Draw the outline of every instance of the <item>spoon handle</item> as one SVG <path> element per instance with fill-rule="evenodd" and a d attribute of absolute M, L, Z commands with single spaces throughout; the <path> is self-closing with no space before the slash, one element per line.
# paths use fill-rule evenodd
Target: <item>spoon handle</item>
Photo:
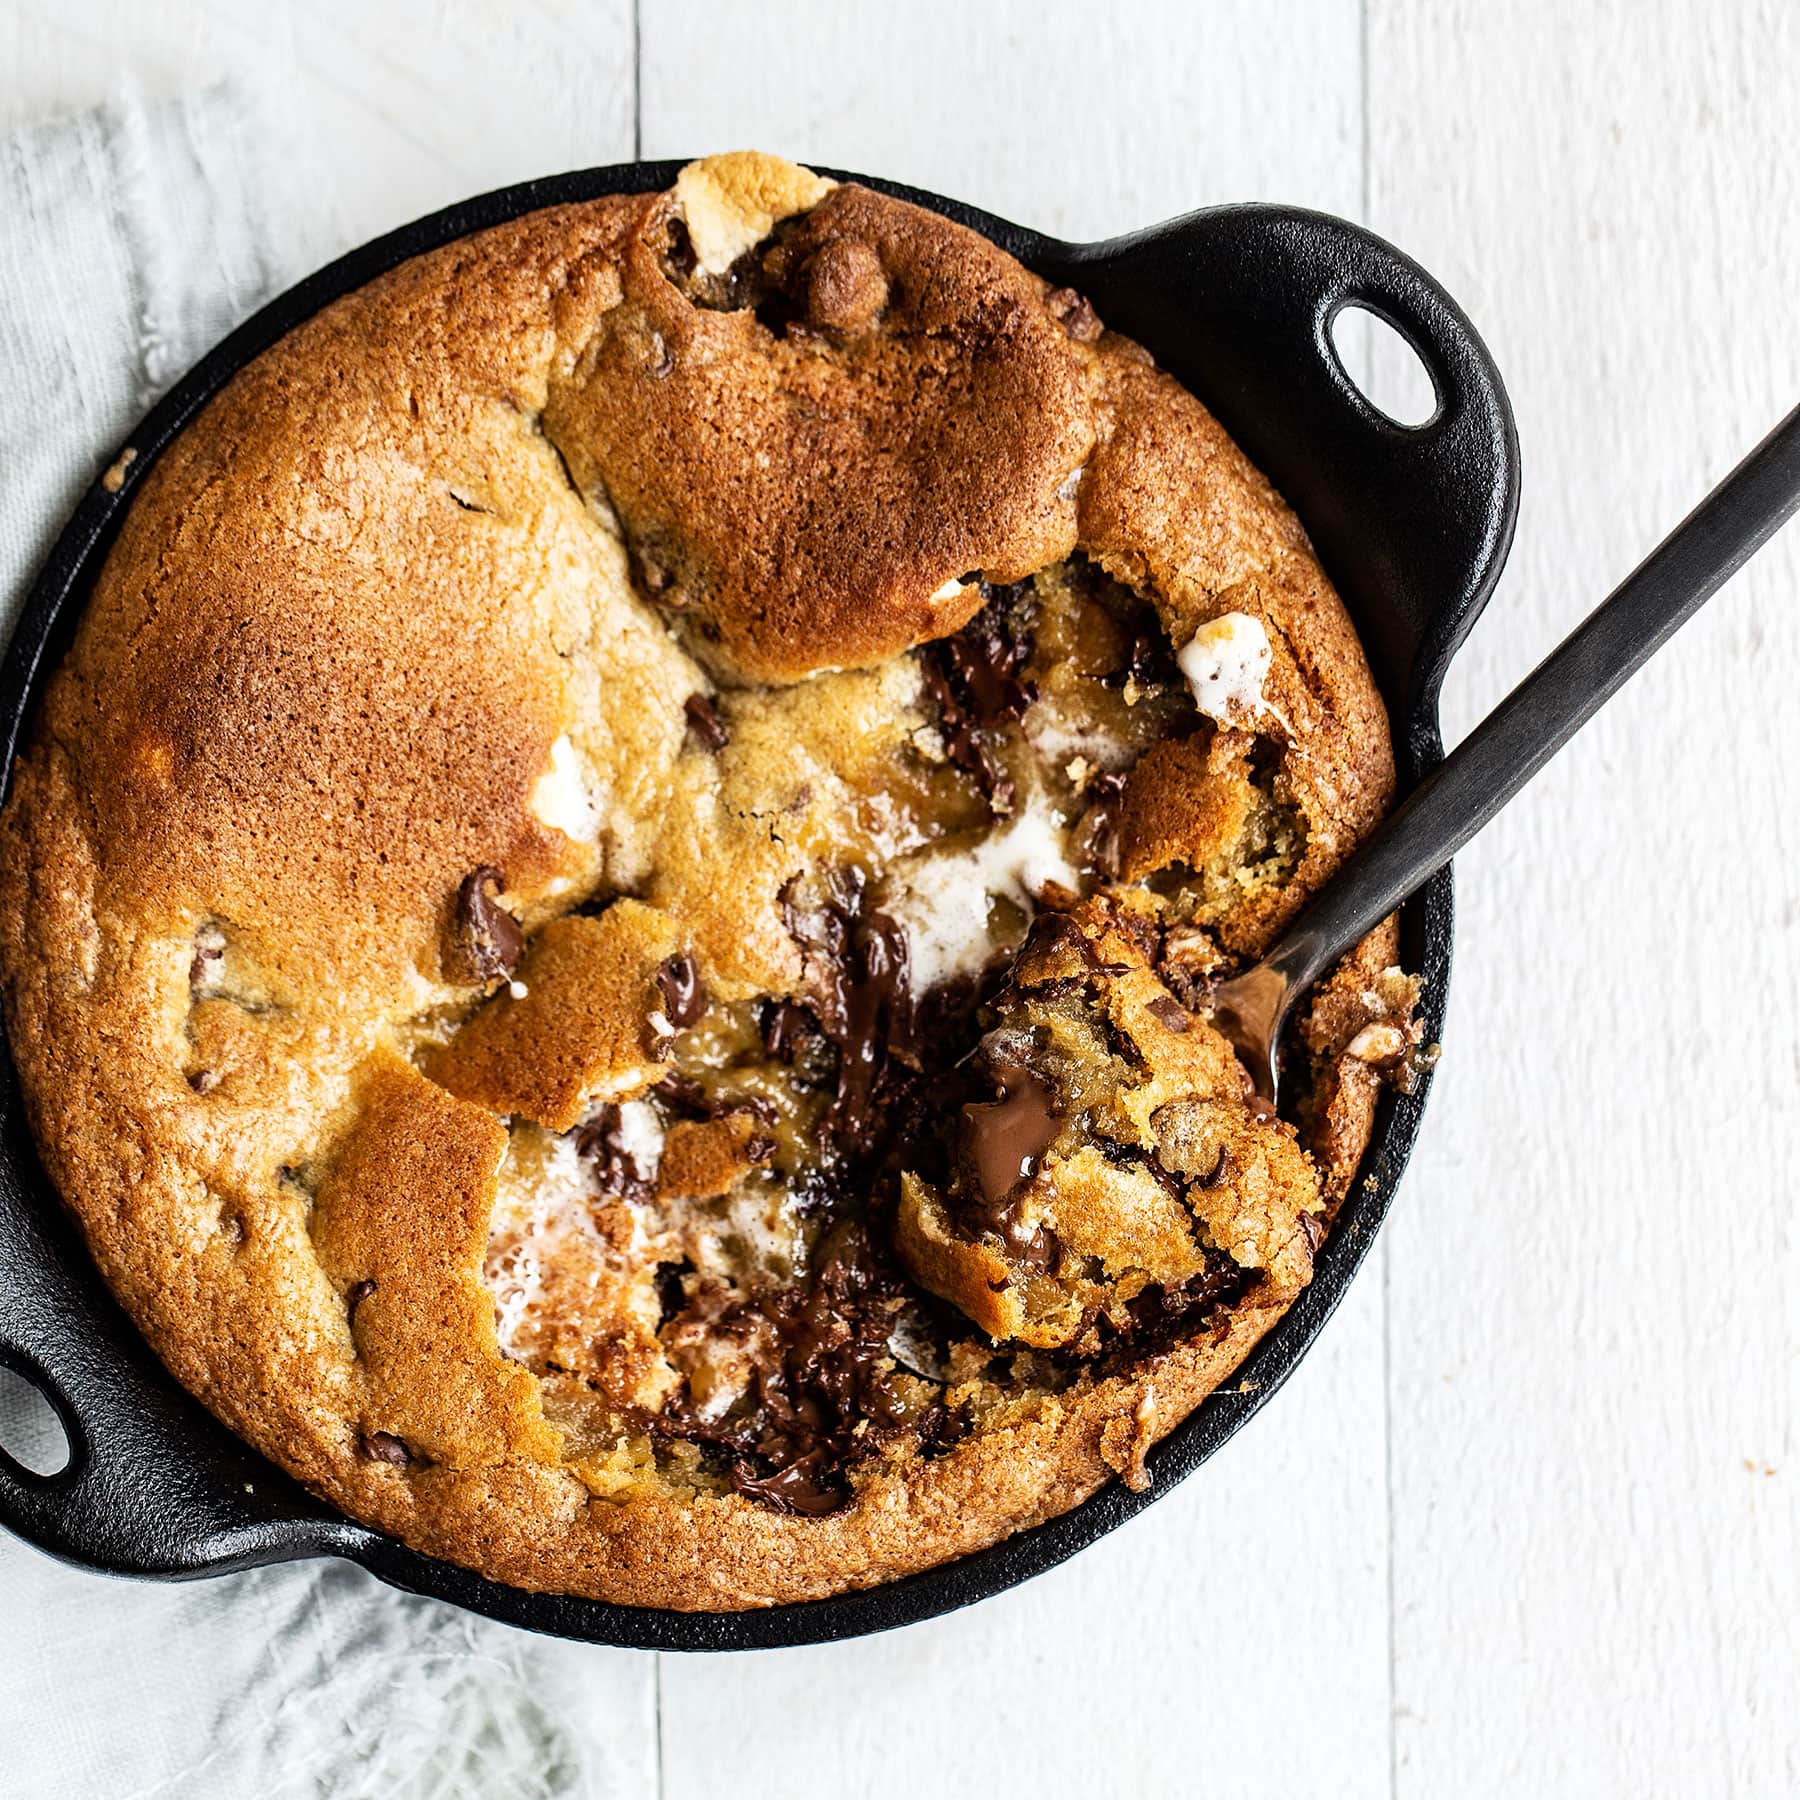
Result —
<path fill-rule="evenodd" d="M 1286 976 L 1289 993 L 1306 986 L 1430 877 L 1502 809 L 1684 622 L 1800 507 L 1800 411 L 1798 406 L 1724 479 L 1576 630 L 1504 699 L 1386 820 L 1264 959 Z"/>

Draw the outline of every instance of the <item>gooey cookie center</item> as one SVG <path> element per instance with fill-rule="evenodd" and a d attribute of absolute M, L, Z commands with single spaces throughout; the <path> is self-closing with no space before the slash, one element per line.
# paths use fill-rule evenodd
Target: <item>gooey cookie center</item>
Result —
<path fill-rule="evenodd" d="M 888 1457 L 937 1454 L 1038 1387 L 1131 1359 L 1272 1277 L 1291 1282 L 1318 1186 L 1288 1127 L 1254 1116 L 1224 1042 L 1181 1005 L 1233 962 L 1218 933 L 1236 909 L 1292 872 L 1304 830 L 1279 793 L 1280 750 L 1204 714 L 1153 606 L 1078 557 L 1014 585 L 987 586 L 968 626 L 911 654 L 885 678 L 825 674 L 792 691 L 728 688 L 685 705 L 695 813 L 796 840 L 795 867 L 767 894 L 793 966 L 784 986 L 750 994 L 684 926 L 679 894 L 593 899 L 538 931 L 502 991 L 427 1065 L 438 1079 L 513 1116 L 487 1261 L 505 1349 L 541 1379 L 549 1413 L 578 1444 L 634 1439 L 664 1469 L 780 1509 L 816 1514 L 845 1504 L 856 1468 Z M 1194 1174 L 1166 1164 L 1157 1116 L 1200 1095 L 1211 1109 L 1219 1155 Z M 590 1065 L 575 1089 L 550 1091 L 525 1065 L 557 1056 Z M 539 791 L 561 816 L 581 785 L 556 751 Z M 594 981 L 611 984 L 615 1017 L 556 1036 L 591 1000 Z M 1262 1221 L 1232 1240 L 1238 1207 Z M 497 904 L 484 877 L 472 913 Z M 566 991 L 561 936 L 577 970 Z"/>

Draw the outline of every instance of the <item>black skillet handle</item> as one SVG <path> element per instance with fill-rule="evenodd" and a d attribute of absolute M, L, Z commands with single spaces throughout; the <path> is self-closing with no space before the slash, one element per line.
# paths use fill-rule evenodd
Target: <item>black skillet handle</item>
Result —
<path fill-rule="evenodd" d="M 170 1577 L 208 1574 L 306 1555 L 355 1550 L 364 1534 L 329 1512 L 222 1427 L 174 1384 L 103 1287 L 72 1224 L 41 1174 L 22 1117 L 17 1088 L 7 1067 L 0 1097 L 0 1363 L 32 1383 L 53 1404 L 69 1441 L 70 1461 L 55 1475 L 35 1475 L 0 1448 L 0 1524 L 58 1558 L 113 1573 Z"/>
<path fill-rule="evenodd" d="M 1042 272 L 1082 289 L 1107 324 L 1145 343 L 1169 371 L 1196 391 L 1303 518 L 1324 565 L 1349 604 L 1415 766 L 1436 757 L 1436 697 L 1445 667 L 1486 600 L 1510 546 L 1519 495 L 1519 443 L 1500 374 L 1472 325 L 1443 289 L 1415 263 L 1378 237 L 1345 221 L 1295 208 L 1255 204 L 1205 210 L 1131 236 L 1070 249 Z M 1416 428 L 1399 425 L 1375 409 L 1350 380 L 1331 342 L 1332 321 L 1351 304 L 1379 315 L 1406 338 L 1430 374 L 1439 402 L 1431 419 Z"/>

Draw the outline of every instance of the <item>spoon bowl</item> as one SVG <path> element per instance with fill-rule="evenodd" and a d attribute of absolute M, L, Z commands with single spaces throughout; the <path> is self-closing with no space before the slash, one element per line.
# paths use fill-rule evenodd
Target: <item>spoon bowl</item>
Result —
<path fill-rule="evenodd" d="M 1600 708 L 1800 506 L 1800 407 L 1796 407 L 1739 463 L 1580 626 L 1502 701 L 1375 831 L 1260 962 L 1213 990 L 1212 1021 L 1237 1051 L 1264 1100 L 1278 1100 L 1281 1032 L 1295 1002 L 1369 930 L 1407 899 L 1503 808 Z"/>

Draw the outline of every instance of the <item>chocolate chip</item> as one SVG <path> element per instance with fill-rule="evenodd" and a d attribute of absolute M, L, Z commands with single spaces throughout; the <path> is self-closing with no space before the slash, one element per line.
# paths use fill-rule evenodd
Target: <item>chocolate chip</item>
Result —
<path fill-rule="evenodd" d="M 226 945 L 224 934 L 218 926 L 209 922 L 201 926 L 196 935 L 189 967 L 190 988 L 199 989 L 208 985 L 217 965 L 222 962 Z"/>
<path fill-rule="evenodd" d="M 376 1431 L 363 1434 L 359 1443 L 362 1453 L 368 1460 L 385 1463 L 397 1467 L 407 1467 L 416 1459 L 402 1438 L 384 1431 Z"/>
<path fill-rule="evenodd" d="M 695 1272 L 693 1263 L 685 1257 L 678 1261 L 658 1263 L 655 1272 L 655 1282 L 659 1305 L 659 1330 L 681 1312 L 686 1305 L 688 1297 L 684 1278 Z"/>
<path fill-rule="evenodd" d="M 1325 1223 L 1319 1215 L 1309 1212 L 1301 1212 L 1298 1216 L 1299 1225 L 1307 1239 L 1309 1250 L 1315 1254 L 1323 1242 L 1326 1234 Z"/>
<path fill-rule="evenodd" d="M 523 934 L 517 921 L 497 901 L 504 884 L 500 869 L 485 864 L 465 877 L 458 890 L 454 915 L 455 936 L 453 960 L 456 972 L 471 982 L 485 983 L 509 977 L 519 962 L 523 946 Z"/>
<path fill-rule="evenodd" d="M 1077 828 L 1076 847 L 1081 867 L 1088 873 L 1108 881 L 1117 881 L 1120 871 L 1120 818 L 1122 797 L 1125 785 L 1124 777 L 1116 772 L 1100 771 L 1090 779 L 1085 791 L 1089 804 Z"/>
<path fill-rule="evenodd" d="M 764 1003 L 759 1020 L 759 1027 L 765 1054 L 784 1063 L 792 1063 L 798 1041 L 817 1032 L 816 1022 L 806 1007 L 786 999 Z"/>
<path fill-rule="evenodd" d="M 662 258 L 665 270 L 677 282 L 683 281 L 692 275 L 697 268 L 698 260 L 684 219 L 672 215 L 667 221 L 665 243 Z"/>
<path fill-rule="evenodd" d="M 940 1457 L 968 1438 L 974 1430 L 974 1421 L 966 1411 L 939 1404 L 930 1409 L 920 1430 L 919 1453 L 928 1460 Z"/>
<path fill-rule="evenodd" d="M 938 709 L 939 727 L 951 762 L 971 774 L 997 815 L 1011 812 L 1015 785 L 997 757 L 994 739 L 1000 726 L 1022 717 L 1036 697 L 1036 686 L 1020 673 L 1031 656 L 1036 599 L 1031 582 L 1002 587 L 983 586 L 984 606 L 960 631 L 927 646 L 922 661 L 925 687 Z"/>
<path fill-rule="evenodd" d="M 888 299 L 888 284 L 879 256 L 871 244 L 848 238 L 828 241 L 808 260 L 805 270 L 807 315 L 811 324 L 829 332 L 852 333 L 866 328 L 880 314 Z"/>
<path fill-rule="evenodd" d="M 852 1497 L 842 1480 L 833 1479 L 826 1456 L 816 1452 L 766 1476 L 758 1476 L 747 1462 L 735 1462 L 730 1472 L 733 1490 L 757 1501 L 780 1513 L 819 1518 L 841 1510 Z"/>
<path fill-rule="evenodd" d="M 1190 1011 L 1202 1009 L 1223 968 L 1224 958 L 1208 934 L 1202 927 L 1183 925 L 1168 929 L 1154 961 L 1158 975 Z"/>
<path fill-rule="evenodd" d="M 627 1146 L 623 1133 L 621 1108 L 614 1103 L 602 1106 L 575 1134 L 576 1153 L 594 1165 L 598 1190 L 602 1195 L 634 1199 L 646 1198 L 653 1189 L 652 1175 L 639 1164 Z"/>
<path fill-rule="evenodd" d="M 1046 295 L 1046 305 L 1072 340 L 1083 343 L 1092 342 L 1101 335 L 1102 326 L 1090 302 L 1074 288 L 1065 287 L 1052 290 Z"/>
<path fill-rule="evenodd" d="M 678 1115 L 689 1119 L 703 1120 L 712 1117 L 712 1109 L 703 1086 L 692 1078 L 672 1071 L 661 1078 L 651 1091 L 654 1097 Z"/>
<path fill-rule="evenodd" d="M 217 1085 L 219 1078 L 215 1071 L 201 1069 L 188 1072 L 187 1079 L 189 1086 L 196 1094 L 203 1095 L 211 1091 Z"/>
<path fill-rule="evenodd" d="M 1165 623 L 1154 605 L 1128 589 L 1108 590 L 1100 602 L 1114 620 L 1125 645 L 1120 660 L 1103 679 L 1112 688 L 1165 689 L 1174 688 L 1185 693 L 1185 685 Z"/>
<path fill-rule="evenodd" d="M 689 1028 L 700 1019 L 706 1008 L 706 992 L 700 980 L 697 965 L 691 954 L 681 952 L 666 958 L 657 971 L 656 981 L 664 1003 L 663 1011 L 670 1024 L 679 1029 Z"/>
<path fill-rule="evenodd" d="M 1192 1022 L 1189 1015 L 1173 997 L 1165 995 L 1157 995 L 1146 1004 L 1146 1011 L 1169 1031 L 1179 1034 L 1188 1032 Z"/>
<path fill-rule="evenodd" d="M 1208 1174 L 1198 1180 L 1195 1185 L 1204 1189 L 1211 1189 L 1223 1183 L 1232 1173 L 1233 1163 L 1228 1149 L 1222 1147 L 1212 1168 Z"/>
<path fill-rule="evenodd" d="M 345 1298 L 348 1319 L 353 1325 L 357 1311 L 361 1305 L 377 1291 L 377 1285 L 374 1280 L 366 1279 L 357 1282 L 348 1289 Z"/>
<path fill-rule="evenodd" d="M 715 753 L 727 746 L 730 741 L 729 732 L 719 717 L 715 703 L 712 698 L 703 693 L 695 692 L 684 703 L 688 732 L 702 749 Z"/>

